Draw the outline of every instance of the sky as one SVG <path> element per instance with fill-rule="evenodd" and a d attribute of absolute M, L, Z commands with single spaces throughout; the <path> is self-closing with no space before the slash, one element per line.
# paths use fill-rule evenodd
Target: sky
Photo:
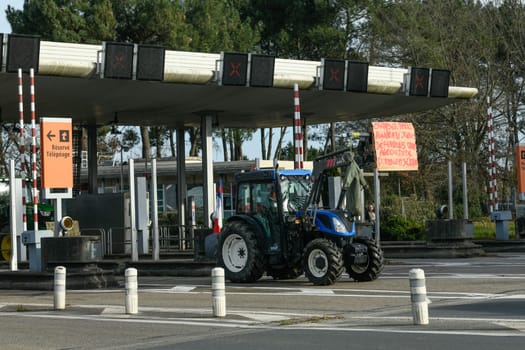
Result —
<path fill-rule="evenodd" d="M 0 18 L 0 33 L 9 33 L 11 32 L 11 28 L 6 18 L 5 10 L 6 11 L 8 5 L 12 5 L 10 6 L 20 9 L 23 7 L 24 0 L 0 0 L 0 11 L 1 9 Z"/>
<path fill-rule="evenodd" d="M 24 0 L 0 0 L 0 33 L 11 33 L 11 28 L 6 18 L 5 12 L 8 5 L 22 10 L 23 6 Z M 258 130 L 253 136 L 252 141 L 246 143 L 243 148 L 244 153 L 249 159 L 260 158 L 261 156 L 260 137 L 260 133 Z M 223 160 L 223 155 L 220 140 L 215 140 L 213 158 L 218 161 Z M 292 139 L 293 135 L 292 126 L 291 124 L 287 131 L 287 133 L 284 141 L 283 147 L 289 142 L 293 142 Z M 277 127 L 274 131 L 274 141 L 278 138 L 279 129 Z M 290 114 L 293 110 L 293 101 L 291 98 L 290 103 Z M 186 149 L 190 149 L 188 145 Z M 276 146 L 274 145 L 274 151 Z"/>

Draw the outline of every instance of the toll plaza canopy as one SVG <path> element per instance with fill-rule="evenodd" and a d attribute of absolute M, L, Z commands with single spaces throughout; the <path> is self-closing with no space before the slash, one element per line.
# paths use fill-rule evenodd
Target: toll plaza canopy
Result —
<path fill-rule="evenodd" d="M 38 117 L 69 116 L 76 125 L 106 125 L 113 122 L 123 125 L 161 125 L 179 127 L 200 125 L 202 115 L 213 115 L 213 127 L 271 127 L 292 125 L 293 107 L 293 84 L 298 83 L 300 90 L 301 116 L 309 124 L 354 120 L 375 117 L 387 117 L 432 109 L 463 99 L 468 99 L 477 94 L 477 89 L 465 87 L 448 87 L 448 97 L 442 98 L 407 96 L 402 91 L 403 76 L 409 71 L 405 69 L 369 66 L 366 93 L 320 90 L 316 85 L 320 71 L 321 62 L 283 59 L 275 58 L 272 87 L 221 86 L 215 82 L 220 66 L 221 54 L 214 54 L 165 50 L 163 81 L 151 81 L 101 78 L 99 73 L 101 66 L 103 45 L 76 44 L 41 41 L 38 56 L 38 67 L 36 79 L 36 108 Z M 16 121 L 19 117 L 18 108 L 17 73 L 0 73 L 0 117 L 2 121 Z"/>
<path fill-rule="evenodd" d="M 294 60 L 236 53 L 215 54 L 164 50 L 158 47 L 125 43 L 103 43 L 99 45 L 76 44 L 42 41 L 37 37 L 12 34 L 7 36 L 0 34 L 1 69 L 0 76 L 0 120 L 4 122 L 16 122 L 20 120 L 17 68 L 35 69 L 35 96 L 37 117 L 70 117 L 74 126 L 86 126 L 88 130 L 88 163 L 89 193 L 97 193 L 97 157 L 96 128 L 103 125 L 167 126 L 177 129 L 177 160 L 185 159 L 184 127 L 200 125 L 202 137 L 205 218 L 213 211 L 212 128 L 235 127 L 267 127 L 292 126 L 294 113 L 294 84 L 299 86 L 301 118 L 307 125 L 391 116 L 424 111 L 474 97 L 478 93 L 476 88 L 449 86 L 449 72 L 437 69 L 419 68 L 405 69 L 370 66 L 366 63 L 325 59 L 318 61 Z M 185 183 L 184 160 L 177 163 L 177 192 L 179 207 L 179 223 L 184 224 Z M 29 113 L 29 81 L 24 77 L 24 108 L 27 120 Z"/>

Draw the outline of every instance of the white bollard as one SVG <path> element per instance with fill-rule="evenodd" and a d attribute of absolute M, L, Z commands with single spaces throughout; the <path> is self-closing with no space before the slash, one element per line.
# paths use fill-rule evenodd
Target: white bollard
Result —
<path fill-rule="evenodd" d="M 125 314 L 138 314 L 138 290 L 137 273 L 137 269 L 133 268 L 127 268 L 125 271 Z"/>
<path fill-rule="evenodd" d="M 427 297 L 425 277 L 424 271 L 421 269 L 412 269 L 409 271 L 410 287 L 412 307 L 413 321 L 415 325 L 425 325 L 429 324 L 428 308 L 428 304 L 430 301 Z"/>
<path fill-rule="evenodd" d="M 54 272 L 54 310 L 64 310 L 66 305 L 66 268 L 61 266 L 56 266 Z"/>
<path fill-rule="evenodd" d="M 223 268 L 218 267 L 213 269 L 212 270 L 212 303 L 213 315 L 216 317 L 226 317 L 226 307 L 225 284 L 225 274 Z"/>

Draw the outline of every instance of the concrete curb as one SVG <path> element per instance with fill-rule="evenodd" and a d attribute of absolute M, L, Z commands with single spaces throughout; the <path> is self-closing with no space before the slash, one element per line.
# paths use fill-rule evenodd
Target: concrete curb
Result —
<path fill-rule="evenodd" d="M 93 262 L 87 266 L 83 263 L 73 262 L 63 262 L 59 264 L 67 268 L 67 274 L 66 281 L 68 289 L 86 289 L 118 287 L 116 276 L 124 275 L 125 270 L 130 267 L 137 268 L 139 276 L 167 276 L 196 277 L 211 276 L 211 270 L 217 265 L 214 260 L 207 259 L 195 260 L 190 258 L 174 259 L 166 259 L 155 261 L 141 257 L 140 261 L 133 262 L 126 259 L 109 259 Z M 503 252 L 525 252 L 525 240 L 507 241 L 460 241 L 441 241 L 437 243 L 421 241 L 415 242 L 380 242 L 386 259 L 392 258 L 462 258 L 482 256 L 488 252 L 492 253 Z M 20 289 L 53 290 L 54 273 L 50 272 L 44 272 L 40 273 L 23 270 L 11 272 L 7 270 L 10 266 L 5 262 L 0 267 L 0 289 Z M 27 264 L 20 264 L 19 268 L 27 268 Z M 51 265 L 47 268 L 55 267 Z"/>
<path fill-rule="evenodd" d="M 54 290 L 54 273 L 48 272 L 12 271 L 2 271 L 0 274 L 0 289 L 31 290 Z M 66 289 L 98 289 L 118 286 L 117 280 L 113 271 L 106 271 L 99 269 L 91 269 L 93 270 L 77 271 L 67 272 L 66 277 Z"/>
<path fill-rule="evenodd" d="M 411 242 L 407 244 L 403 242 L 384 242 L 380 244 L 386 258 L 465 258 L 485 255 L 485 251 L 482 246 L 471 241 L 453 240 L 455 241 L 423 242 Z"/>

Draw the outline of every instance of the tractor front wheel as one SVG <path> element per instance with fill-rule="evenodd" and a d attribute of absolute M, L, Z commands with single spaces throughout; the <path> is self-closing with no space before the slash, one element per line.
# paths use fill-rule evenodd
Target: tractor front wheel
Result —
<path fill-rule="evenodd" d="M 234 221 L 226 224 L 221 232 L 219 246 L 217 253 L 218 255 L 218 266 L 223 267 L 225 271 L 225 277 L 232 282 L 254 282 L 261 278 L 264 272 L 264 258 L 263 253 L 253 229 L 247 223 L 240 221 Z"/>
<path fill-rule="evenodd" d="M 359 282 L 372 281 L 378 278 L 384 267 L 384 259 L 383 252 L 377 245 L 375 241 L 368 239 L 356 239 L 354 243 L 359 243 L 367 246 L 367 259 L 366 263 L 355 264 L 351 262 L 345 262 L 347 272 L 351 278 Z"/>
<path fill-rule="evenodd" d="M 315 285 L 330 285 L 335 283 L 340 277 L 343 271 L 343 261 L 341 249 L 333 242 L 326 239 L 313 239 L 305 248 L 303 258 L 303 264 L 306 277 Z"/>

